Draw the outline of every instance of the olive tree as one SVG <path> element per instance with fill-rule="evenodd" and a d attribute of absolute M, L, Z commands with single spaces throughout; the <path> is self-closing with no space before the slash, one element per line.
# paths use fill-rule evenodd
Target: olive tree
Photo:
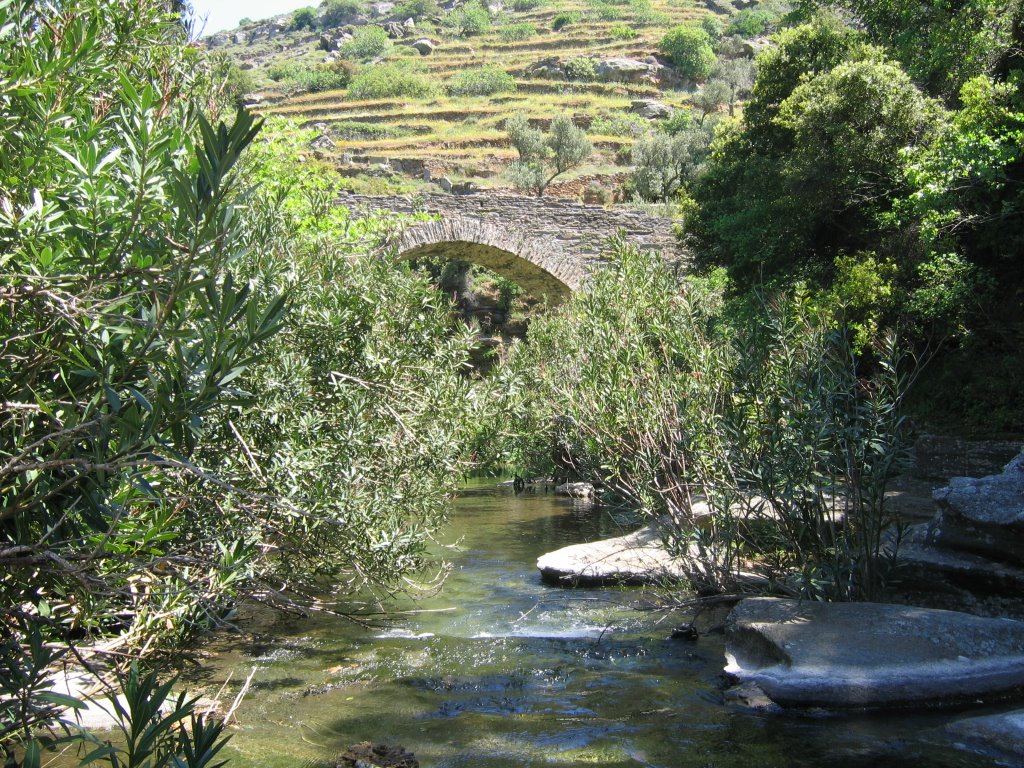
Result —
<path fill-rule="evenodd" d="M 583 163 L 591 154 L 592 146 L 583 130 L 575 126 L 569 117 L 561 115 L 553 119 L 547 134 L 530 126 L 525 116 L 520 113 L 506 120 L 506 129 L 511 144 L 517 151 L 519 159 L 511 164 L 509 174 L 516 187 L 540 196 L 555 178 Z"/>
<path fill-rule="evenodd" d="M 635 167 L 632 178 L 637 194 L 646 200 L 659 201 L 669 200 L 687 183 L 693 180 L 699 172 L 709 153 L 712 135 L 710 128 L 698 124 L 692 125 L 673 135 L 659 132 L 637 141 L 632 150 L 632 160 Z"/>

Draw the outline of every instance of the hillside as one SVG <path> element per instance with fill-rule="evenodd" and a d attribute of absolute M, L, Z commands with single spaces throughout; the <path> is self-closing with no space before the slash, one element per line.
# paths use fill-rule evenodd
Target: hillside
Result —
<path fill-rule="evenodd" d="M 595 150 L 586 163 L 556 180 L 547 193 L 604 200 L 622 196 L 633 142 L 669 111 L 689 111 L 702 84 L 684 78 L 657 47 L 668 29 L 684 23 L 704 28 L 721 52 L 723 41 L 732 45 L 730 56 L 751 56 L 753 44 L 741 44 L 736 32 L 761 32 L 782 12 L 779 5 L 737 0 L 517 0 L 484 8 L 475 0 L 451 0 L 439 6 L 430 0 L 360 5 L 357 0 L 327 0 L 315 14 L 309 9 L 269 20 L 243 23 L 238 29 L 205 38 L 210 51 L 238 64 L 252 101 L 261 113 L 289 118 L 317 133 L 313 148 L 353 180 L 353 187 L 364 192 L 412 191 L 425 185 L 424 177 L 472 183 L 480 187 L 509 187 L 503 168 L 516 156 L 502 128 L 507 117 L 518 111 L 542 129 L 558 114 L 567 114 L 587 132 Z M 363 82 L 375 71 L 371 90 L 396 91 L 394 79 L 413 83 L 402 94 L 366 99 Z"/>

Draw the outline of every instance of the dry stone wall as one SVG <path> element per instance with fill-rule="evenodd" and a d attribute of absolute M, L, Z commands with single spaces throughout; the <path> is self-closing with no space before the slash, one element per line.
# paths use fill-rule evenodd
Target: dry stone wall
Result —
<path fill-rule="evenodd" d="M 413 197 L 345 195 L 338 199 L 340 204 L 353 209 L 370 211 L 380 209 L 406 213 L 423 212 L 441 215 L 442 221 L 415 225 L 398 235 L 391 244 L 403 258 L 439 255 L 478 263 L 516 281 L 533 294 L 557 300 L 582 287 L 592 273 L 603 265 L 607 239 L 620 232 L 640 249 L 660 251 L 669 261 L 683 263 L 670 220 L 633 210 L 604 208 L 560 199 L 491 194 L 462 195 L 428 194 Z"/>

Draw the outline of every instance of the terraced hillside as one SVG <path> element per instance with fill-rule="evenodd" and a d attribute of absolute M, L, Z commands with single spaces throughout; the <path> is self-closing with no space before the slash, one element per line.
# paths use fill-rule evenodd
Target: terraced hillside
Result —
<path fill-rule="evenodd" d="M 211 50 L 225 53 L 251 76 L 257 108 L 266 114 L 287 117 L 317 132 L 314 148 L 349 176 L 362 178 L 361 191 L 409 191 L 426 183 L 424 176 L 491 187 L 508 187 L 503 168 L 516 156 L 503 129 L 505 119 L 520 111 L 536 126 L 545 127 L 557 114 L 566 114 L 587 131 L 595 150 L 585 164 L 558 178 L 547 193 L 579 197 L 587 188 L 609 200 L 627 175 L 630 149 L 637 136 L 649 130 L 652 118 L 636 112 L 645 108 L 640 100 L 657 100 L 672 109 L 687 111 L 701 84 L 684 79 L 658 51 L 658 43 L 670 27 L 687 23 L 725 31 L 758 3 L 745 0 L 516 0 L 482 9 L 476 0 L 450 0 L 439 7 L 423 0 L 397 6 L 387 1 L 368 6 L 349 23 L 332 27 L 319 20 L 317 29 L 295 30 L 292 16 L 252 23 L 205 40 Z M 346 60 L 353 59 L 356 71 L 391 69 L 414 72 L 429 92 L 376 99 L 360 99 L 353 86 L 304 93 L 301 74 L 312 71 L 339 73 L 334 79 L 345 80 L 353 68 Z M 371 25 L 389 33 L 388 39 L 373 38 L 379 54 L 361 62 L 353 54 L 352 35 L 359 39 Z M 475 7 L 486 14 L 484 28 L 469 33 L 459 25 L 459 14 Z M 431 8 L 435 10 L 414 14 L 409 9 Z"/>

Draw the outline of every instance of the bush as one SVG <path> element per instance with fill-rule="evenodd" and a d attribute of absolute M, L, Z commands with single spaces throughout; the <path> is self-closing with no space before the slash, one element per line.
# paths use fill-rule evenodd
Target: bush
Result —
<path fill-rule="evenodd" d="M 315 29 L 317 22 L 317 16 L 316 9 L 312 7 L 304 7 L 295 11 L 292 17 L 292 29 L 296 30 L 307 29 Z"/>
<path fill-rule="evenodd" d="M 324 0 L 320 6 L 320 19 L 322 27 L 336 27 L 356 21 L 365 14 L 365 5 L 363 0 Z"/>
<path fill-rule="evenodd" d="M 566 27 L 577 23 L 583 19 L 583 14 L 577 11 L 559 12 L 553 19 L 551 27 L 553 31 L 559 31 Z"/>
<path fill-rule="evenodd" d="M 601 20 L 608 21 L 612 21 L 624 19 L 625 13 L 623 9 L 605 0 L 588 0 L 588 4 L 596 17 Z"/>
<path fill-rule="evenodd" d="M 365 69 L 352 80 L 347 96 L 351 100 L 381 99 L 403 97 L 421 98 L 436 95 L 439 89 L 433 80 L 418 68 L 404 63 L 384 63 Z"/>
<path fill-rule="evenodd" d="M 659 49 L 671 59 L 678 72 L 683 76 L 692 80 L 703 80 L 707 78 L 715 61 L 715 55 L 706 32 L 699 27 L 688 25 L 680 25 L 669 30 L 659 43 Z"/>
<path fill-rule="evenodd" d="M 524 12 L 537 9 L 546 5 L 550 0 L 512 0 L 511 6 L 513 10 L 520 12 Z"/>
<path fill-rule="evenodd" d="M 489 10 L 478 0 L 468 0 L 470 1 L 446 14 L 443 20 L 443 24 L 459 36 L 470 36 L 483 34 L 490 31 L 492 25 Z"/>
<path fill-rule="evenodd" d="M 441 10 L 438 4 L 437 0 L 405 0 L 394 9 L 393 16 L 403 19 L 412 18 L 418 22 L 424 19 L 437 19 L 441 14 Z"/>
<path fill-rule="evenodd" d="M 450 78 L 446 87 L 449 94 L 453 96 L 483 96 L 516 91 L 516 84 L 512 75 L 494 65 L 485 65 L 479 69 L 464 71 Z"/>
<path fill-rule="evenodd" d="M 663 12 L 651 10 L 646 10 L 635 13 L 633 21 L 637 25 L 643 27 L 665 27 L 672 23 L 672 17 Z"/>
<path fill-rule="evenodd" d="M 670 135 L 674 135 L 688 128 L 692 122 L 692 118 L 689 112 L 681 109 L 676 109 L 670 117 L 660 122 L 658 128 L 662 131 Z"/>
<path fill-rule="evenodd" d="M 357 29 L 352 39 L 339 46 L 339 51 L 344 57 L 360 61 L 367 61 L 383 57 L 392 47 L 392 42 L 388 34 L 383 28 L 376 26 L 365 26 Z"/>
<path fill-rule="evenodd" d="M 565 67 L 566 77 L 571 81 L 591 82 L 597 79 L 596 64 L 594 59 L 587 57 L 577 57 L 567 61 Z"/>
<path fill-rule="evenodd" d="M 610 28 L 609 33 L 614 39 L 626 41 L 635 39 L 639 34 L 633 29 L 623 24 L 619 25 L 615 25 Z"/>
<path fill-rule="evenodd" d="M 502 27 L 499 31 L 499 38 L 506 42 L 514 42 L 529 39 L 537 34 L 537 29 L 535 25 L 531 23 L 524 22 L 509 25 Z"/>
<path fill-rule="evenodd" d="M 345 60 L 338 60 L 326 65 L 319 65 L 312 67 L 295 61 L 279 63 L 268 69 L 268 76 L 273 80 L 281 82 L 289 93 L 314 93 L 345 88 L 351 83 L 356 71 L 355 65 Z"/>
<path fill-rule="evenodd" d="M 639 136 L 647 132 L 650 126 L 650 121 L 637 115 L 624 112 L 616 112 L 609 115 L 601 115 L 595 118 L 590 128 L 591 133 L 612 136 Z"/>
<path fill-rule="evenodd" d="M 710 39 L 716 40 L 723 36 L 723 25 L 720 19 L 716 16 L 705 16 L 700 23 L 700 27 L 706 32 Z"/>
<path fill-rule="evenodd" d="M 777 17 L 769 11 L 755 8 L 751 9 L 745 9 L 734 15 L 725 29 L 725 35 L 738 35 L 744 38 L 753 38 L 763 35 L 776 21 Z"/>

